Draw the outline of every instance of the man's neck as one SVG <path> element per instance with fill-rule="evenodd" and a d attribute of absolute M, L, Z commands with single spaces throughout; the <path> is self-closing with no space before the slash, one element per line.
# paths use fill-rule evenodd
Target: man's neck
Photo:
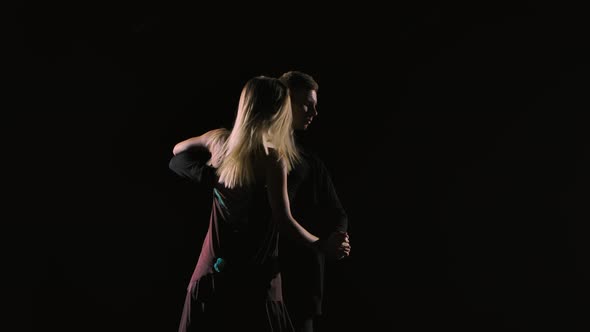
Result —
<path fill-rule="evenodd" d="M 306 131 L 304 130 L 296 130 L 294 131 L 294 135 L 295 141 L 299 144 L 303 144 L 304 146 L 307 142 L 307 138 Z"/>

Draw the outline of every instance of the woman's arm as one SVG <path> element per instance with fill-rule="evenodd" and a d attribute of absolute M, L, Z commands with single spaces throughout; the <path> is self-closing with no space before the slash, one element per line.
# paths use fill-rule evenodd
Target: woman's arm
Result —
<path fill-rule="evenodd" d="M 283 229 L 296 240 L 307 246 L 317 249 L 319 238 L 309 232 L 295 220 L 291 213 L 287 187 L 287 170 L 284 164 L 278 160 L 278 157 L 273 149 L 269 149 L 269 154 L 265 159 L 267 192 L 272 211 L 273 218 L 278 221 Z"/>

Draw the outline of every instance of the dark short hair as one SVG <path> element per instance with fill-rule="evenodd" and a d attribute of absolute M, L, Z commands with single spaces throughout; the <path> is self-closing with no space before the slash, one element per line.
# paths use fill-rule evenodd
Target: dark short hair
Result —
<path fill-rule="evenodd" d="M 288 71 L 280 76 L 279 80 L 285 84 L 289 89 L 294 90 L 318 90 L 320 85 L 316 82 L 311 75 L 298 71 Z"/>

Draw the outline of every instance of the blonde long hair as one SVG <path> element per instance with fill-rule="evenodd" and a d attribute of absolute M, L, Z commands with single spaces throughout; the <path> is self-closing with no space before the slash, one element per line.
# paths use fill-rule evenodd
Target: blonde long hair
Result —
<path fill-rule="evenodd" d="M 231 131 L 221 129 L 211 132 L 209 146 L 219 146 L 219 152 L 215 157 L 218 165 L 217 172 L 220 182 L 227 187 L 245 186 L 255 182 L 254 161 L 263 154 L 268 155 L 270 147 L 277 152 L 278 157 L 290 171 L 300 157 L 295 145 L 292 129 L 292 116 L 290 99 L 287 87 L 279 79 L 263 76 L 258 76 L 249 80 L 242 90 L 235 120 Z"/>

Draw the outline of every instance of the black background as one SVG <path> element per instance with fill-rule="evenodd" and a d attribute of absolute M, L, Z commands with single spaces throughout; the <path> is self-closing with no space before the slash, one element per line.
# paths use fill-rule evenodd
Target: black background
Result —
<path fill-rule="evenodd" d="M 276 76 L 292 68 L 312 74 L 319 82 L 319 115 L 307 134 L 326 162 L 351 221 L 352 257 L 329 265 L 325 316 L 320 326 L 323 331 L 424 331 L 436 328 L 457 331 L 521 331 L 542 328 L 567 331 L 588 330 L 587 308 L 590 248 L 588 244 L 588 159 L 587 128 L 589 56 L 584 11 L 572 6 L 529 2 L 501 4 L 429 3 L 380 6 L 345 4 L 320 9 L 316 3 L 262 4 L 208 4 L 44 5 L 18 7 L 14 26 L 17 62 L 18 112 L 21 118 L 18 137 L 8 142 L 24 155 L 8 162 L 16 168 L 9 175 L 17 185 L 14 197 L 23 198 L 20 217 L 28 235 L 13 257 L 30 280 L 18 302 L 25 305 L 24 325 L 34 330 L 79 331 L 172 331 L 176 330 L 186 289 L 208 221 L 209 196 L 175 177 L 167 167 L 174 143 L 218 126 L 230 126 L 242 85 L 254 75 Z"/>

